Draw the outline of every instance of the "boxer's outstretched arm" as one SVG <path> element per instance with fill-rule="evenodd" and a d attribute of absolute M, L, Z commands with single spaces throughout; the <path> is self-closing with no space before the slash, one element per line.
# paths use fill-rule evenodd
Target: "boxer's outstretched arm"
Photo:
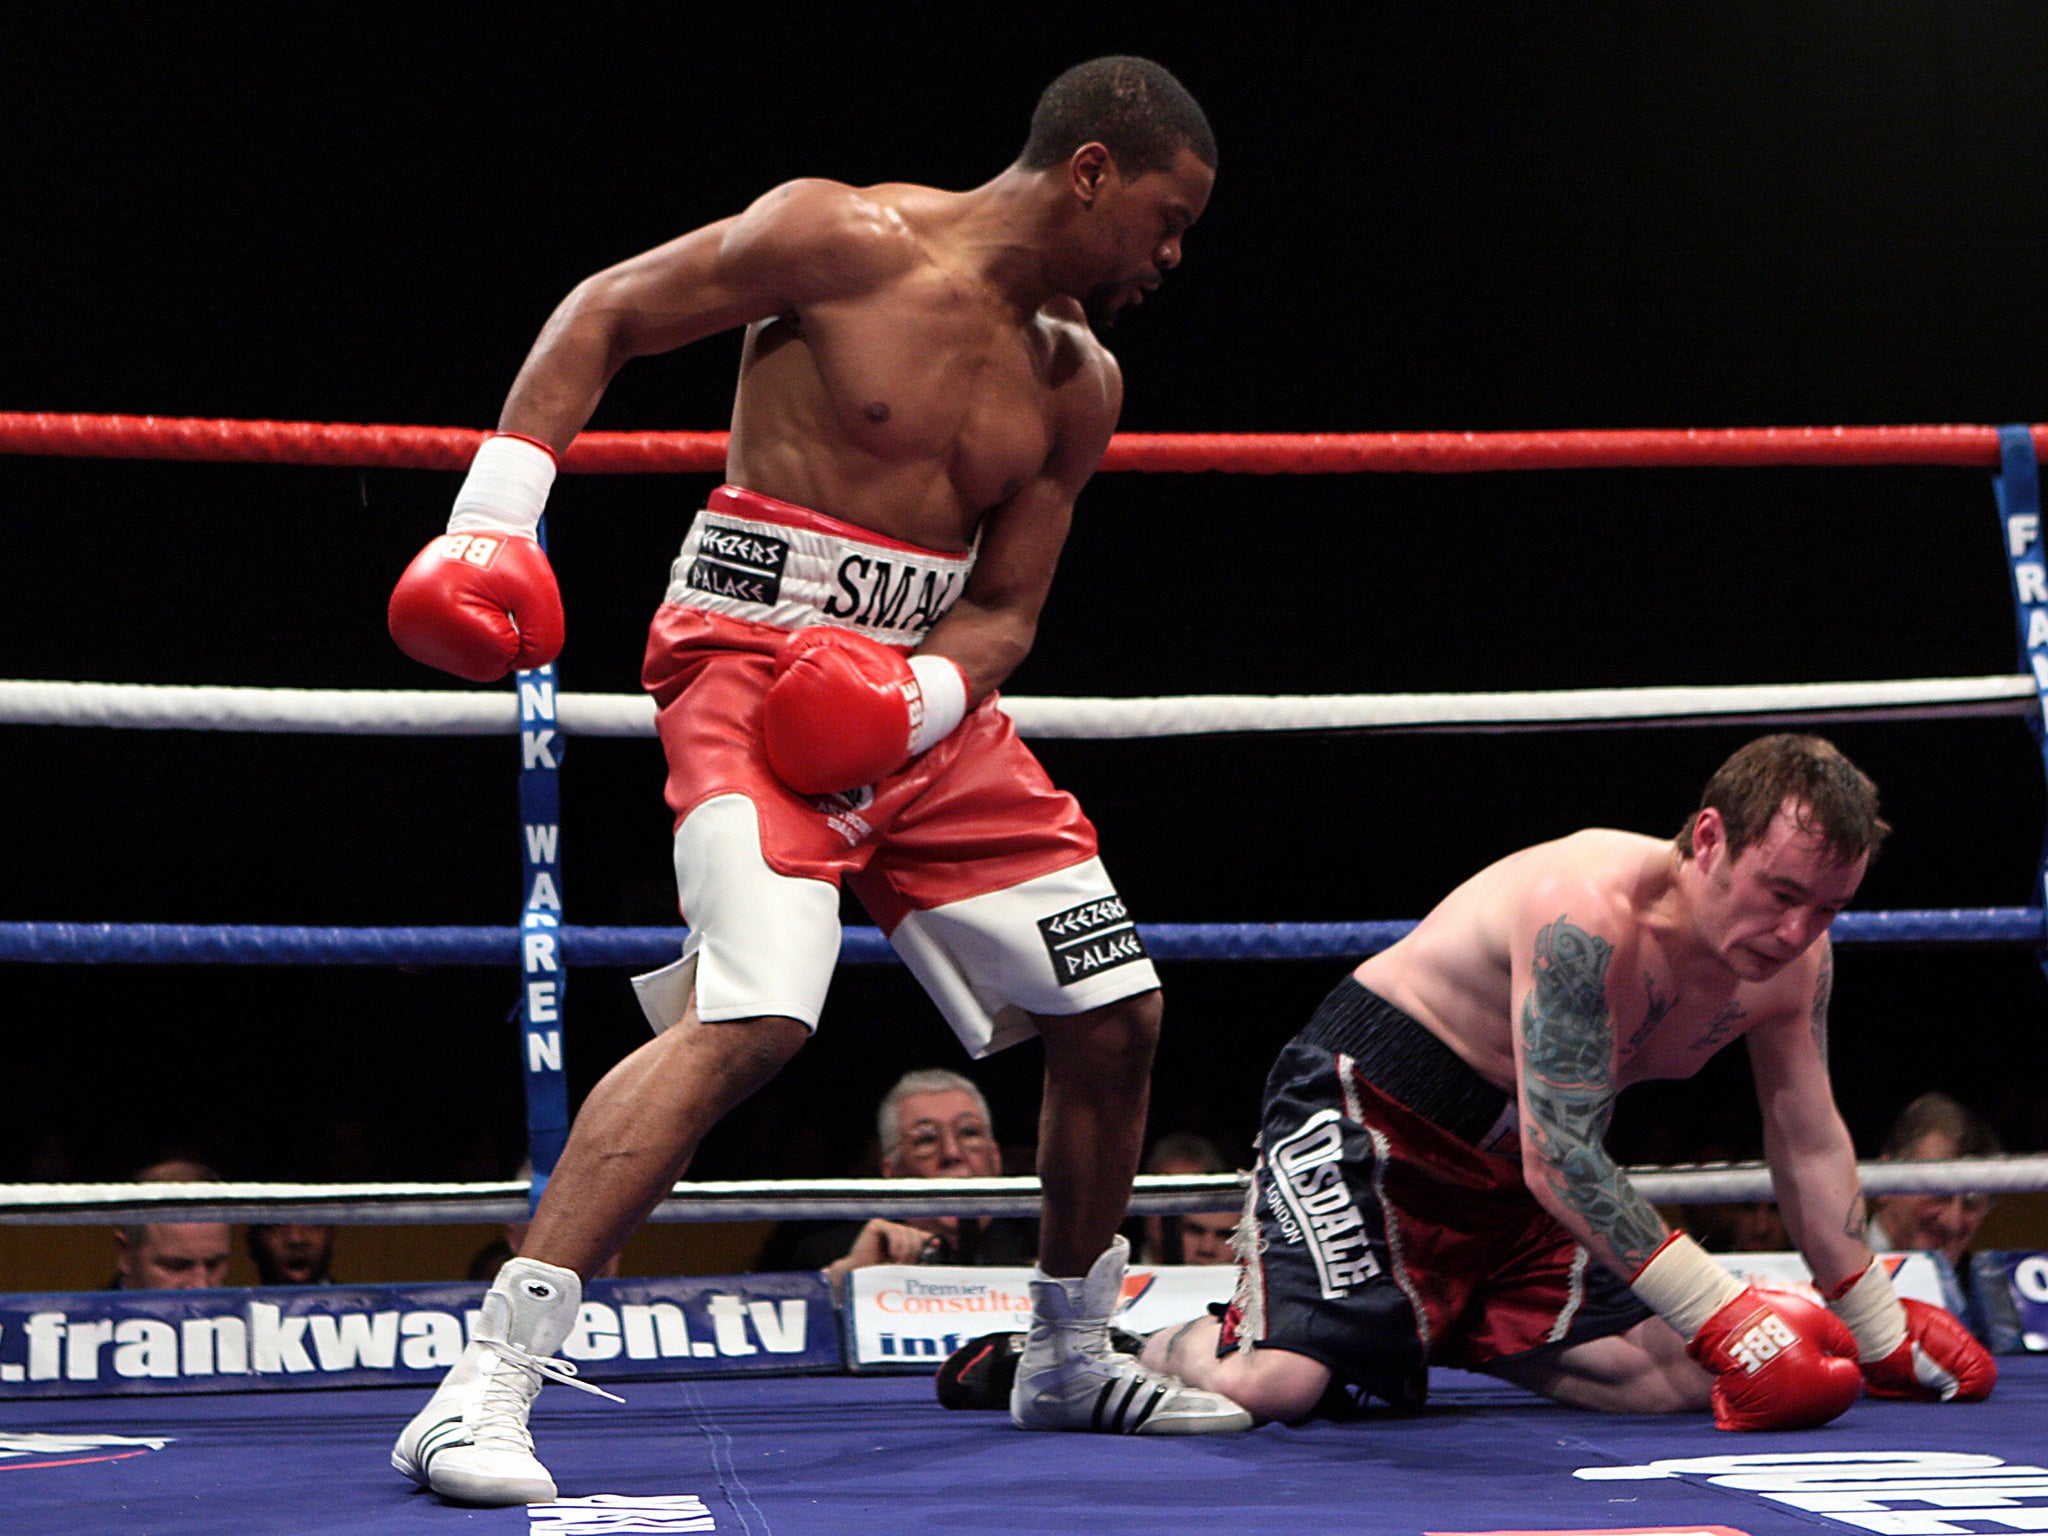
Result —
<path fill-rule="evenodd" d="M 1997 1378 L 1995 1361 L 1956 1320 L 1939 1307 L 1897 1297 L 1884 1266 L 1875 1262 L 1865 1240 L 1864 1203 L 1851 1140 L 1834 1103 L 1827 1070 L 1828 1007 L 1832 980 L 1832 952 L 1825 942 L 1818 949 L 1800 1011 L 1752 1030 L 1748 1038 L 1752 1067 L 1763 1115 L 1764 1147 L 1788 1233 L 1804 1255 L 1828 1306 L 1851 1331 L 1867 1389 L 1877 1395 L 1921 1400 L 1974 1401 L 1989 1394 Z"/>
<path fill-rule="evenodd" d="M 1597 932 L 1597 919 L 1560 911 L 1518 942 L 1514 961 L 1514 1033 L 1525 1178 L 1533 1194 L 1602 1262 L 1626 1279 L 1633 1279 L 1669 1235 L 1665 1224 L 1606 1151 L 1603 1140 L 1614 1106 L 1616 1054 L 1607 983 L 1615 942 Z M 1577 907 L 1580 913 L 1598 912 L 1597 897 Z"/>
<path fill-rule="evenodd" d="M 1746 1038 L 1762 1118 L 1764 1151 L 1788 1234 L 1805 1258 L 1824 1294 L 1867 1268 L 1872 1255 L 1865 1241 L 1865 1214 L 1853 1143 L 1833 1098 L 1826 1061 L 1828 1014 L 1833 972 L 1831 945 L 1823 939 L 1801 1011 L 1754 1026 Z"/>
<path fill-rule="evenodd" d="M 630 358 L 669 351 L 710 335 L 813 304 L 869 291 L 911 260 L 907 245 L 870 200 L 843 184 L 808 178 L 778 186 L 735 217 L 715 222 L 595 274 L 573 288 L 542 328 L 507 397 L 497 429 L 539 439 L 562 453 L 592 415 L 612 377 Z"/>

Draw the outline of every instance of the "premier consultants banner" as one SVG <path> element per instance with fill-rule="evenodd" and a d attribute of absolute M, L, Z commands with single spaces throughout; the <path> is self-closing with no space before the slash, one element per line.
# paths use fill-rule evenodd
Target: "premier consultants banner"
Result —
<path fill-rule="evenodd" d="M 856 1371 L 932 1371 L 959 1345 L 988 1332 L 1023 1331 L 1030 1324 L 1029 1268 L 926 1266 L 876 1266 L 852 1271 L 847 1277 L 848 1363 Z M 1132 1266 L 1127 1273 L 1115 1325 L 1141 1335 L 1203 1314 L 1211 1303 L 1229 1301 L 1237 1279 L 1236 1266 Z"/>
<path fill-rule="evenodd" d="M 429 1387 L 456 1361 L 477 1324 L 484 1287 L 481 1283 L 0 1295 L 0 1399 L 418 1384 Z M 844 1362 L 831 1292 L 820 1274 L 805 1273 L 592 1282 L 562 1353 L 591 1380 L 837 1371 Z"/>
<path fill-rule="evenodd" d="M 879 1266 L 853 1271 L 847 1278 L 847 1362 L 854 1371 L 931 1371 L 962 1343 L 986 1333 L 1025 1330 L 1030 1322 L 1029 1269 L 929 1266 Z M 1235 1266 L 1133 1266 L 1126 1275 L 1123 1301 L 1113 1321 L 1119 1327 L 1141 1335 L 1201 1315 L 1213 1303 L 1229 1301 L 1238 1275 Z M 1961 1300 L 1944 1265 L 1926 1253 L 1883 1255 L 1898 1293 L 1957 1311 Z M 1716 1254 L 1723 1267 L 1745 1283 L 1814 1295 L 1809 1272 L 1797 1253 Z"/>

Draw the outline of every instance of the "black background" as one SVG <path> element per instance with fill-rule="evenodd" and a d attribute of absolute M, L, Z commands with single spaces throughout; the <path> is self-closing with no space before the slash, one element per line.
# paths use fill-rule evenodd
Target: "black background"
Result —
<path fill-rule="evenodd" d="M 1223 150 L 1217 195 L 1164 291 L 1116 330 L 1131 430 L 1360 430 L 2025 421 L 2042 419 L 2048 20 L 2034 4 L 1773 3 L 977 8 L 581 7 L 538 26 L 453 6 L 380 27 L 351 7 L 53 7 L 10 21 L 4 72 L 0 408 L 488 426 L 539 323 L 575 280 L 802 174 L 971 187 L 1012 158 L 1037 91 L 1063 66 L 1105 51 L 1159 57 L 1206 103 Z M 1388 477 L 1103 476 L 1087 493 L 1021 694 L 1455 690 L 1973 675 L 2012 669 L 2015 637 L 1986 473 L 1891 469 Z M 11 966 L 0 1176 L 118 1176 L 174 1138 L 249 1176 L 502 1176 L 522 1142 L 510 974 Z M 513 744 L 5 728 L 5 919 L 503 924 L 518 908 Z M 1671 830 L 1741 728 L 1549 735 L 1041 744 L 1102 829 L 1107 861 L 1142 919 L 1406 918 L 1502 851 L 1587 824 Z M 445 516 L 453 474 L 0 459 L 7 602 L 0 675 L 97 681 L 401 688 L 453 686 L 400 657 L 383 632 L 388 585 Z M 1983 1107 L 2015 1147 L 2048 1142 L 2043 977 L 2025 951 L 1845 951 L 1834 1009 L 1838 1092 L 1866 1153 L 1905 1098 L 1942 1085 Z M 1897 835 L 1864 890 L 1867 907 L 2030 904 L 2043 818 L 2042 765 L 2023 723 L 1842 725 L 1832 735 L 1881 783 Z M 858 1158 L 873 1099 L 906 1066 L 962 1063 L 941 1024 L 898 970 L 842 971 L 818 1042 L 704 1147 L 702 1175 L 842 1173 Z M 568 479 L 549 519 L 571 623 L 564 687 L 632 690 L 644 625 L 706 476 Z M 1153 1124 L 1248 1140 L 1264 1067 L 1342 966 L 1172 965 Z M 673 922 L 659 756 L 651 742 L 578 741 L 566 774 L 565 863 L 572 922 Z M 1638 1090 L 1616 1130 L 1625 1157 L 1747 1150 L 1755 1123 L 1738 1052 L 1689 1086 Z M 626 370 L 593 426 L 711 429 L 725 424 L 738 341 L 730 336 Z M 569 989 L 571 1071 L 578 1090 L 643 1036 L 620 972 L 583 971 Z M 1038 1057 L 1031 1046 L 979 1066 L 1007 1141 L 1029 1141 Z"/>

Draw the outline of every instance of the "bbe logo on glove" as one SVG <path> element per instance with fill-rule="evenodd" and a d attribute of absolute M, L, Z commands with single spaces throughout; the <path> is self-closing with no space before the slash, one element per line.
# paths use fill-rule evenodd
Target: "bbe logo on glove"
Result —
<path fill-rule="evenodd" d="M 1798 1338 L 1784 1321 L 1774 1314 L 1767 1314 L 1753 1326 L 1725 1347 L 1729 1355 L 1750 1375 L 1754 1375 L 1784 1350 L 1798 1342 Z"/>
<path fill-rule="evenodd" d="M 444 536 L 441 553 L 443 559 L 458 560 L 488 570 L 494 563 L 505 540 L 494 536 L 474 534 L 452 534 Z"/>
<path fill-rule="evenodd" d="M 492 681 L 515 669 L 535 667 L 554 660 L 563 645 L 564 620 L 558 591 L 549 561 L 534 540 L 517 536 L 466 532 L 437 536 L 411 562 L 395 587 L 388 608 L 388 626 L 397 645 L 415 660 L 476 682 Z"/>
<path fill-rule="evenodd" d="M 1748 1288 L 1717 1312 L 1687 1346 L 1690 1356 L 1714 1375 L 1712 1398 L 1716 1427 L 1725 1430 L 1814 1428 L 1842 1414 L 1858 1396 L 1863 1382 L 1855 1361 L 1856 1346 L 1850 1331 L 1829 1312 L 1795 1295 Z"/>

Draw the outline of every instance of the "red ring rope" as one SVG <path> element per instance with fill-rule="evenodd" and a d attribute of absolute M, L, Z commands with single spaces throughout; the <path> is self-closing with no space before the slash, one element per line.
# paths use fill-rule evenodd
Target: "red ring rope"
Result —
<path fill-rule="evenodd" d="M 1287 473 L 1430 472 L 1637 467 L 1748 467 L 1810 465 L 1936 465 L 1995 468 L 2000 462 L 1996 427 L 1980 425 L 1318 434 L 1118 434 L 1101 466 L 1108 471 Z M 0 413 L 0 452 L 30 455 L 462 470 L 484 434 L 477 429 L 41 413 Z M 728 435 L 722 432 L 587 432 L 569 449 L 563 468 L 586 473 L 722 472 Z M 2048 425 L 2031 427 L 2037 452 L 2048 458 Z"/>

